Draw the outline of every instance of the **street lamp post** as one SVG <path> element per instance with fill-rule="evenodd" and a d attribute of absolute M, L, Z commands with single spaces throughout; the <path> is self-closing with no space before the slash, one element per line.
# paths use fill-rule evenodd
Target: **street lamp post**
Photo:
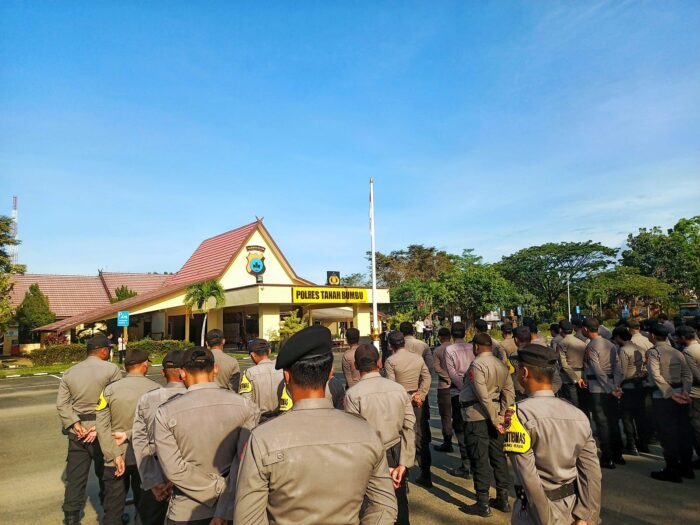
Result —
<path fill-rule="evenodd" d="M 570 285 L 570 275 L 567 274 L 567 292 L 568 312 L 568 319 L 570 323 L 571 321 L 571 306 Z"/>

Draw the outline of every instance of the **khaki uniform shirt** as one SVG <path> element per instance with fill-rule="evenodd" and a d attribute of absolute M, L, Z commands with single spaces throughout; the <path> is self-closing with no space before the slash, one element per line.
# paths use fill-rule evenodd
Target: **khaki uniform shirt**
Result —
<path fill-rule="evenodd" d="M 150 391 L 159 389 L 160 385 L 140 374 L 127 374 L 124 378 L 109 384 L 105 387 L 96 409 L 97 413 L 97 434 L 103 454 L 106 466 L 114 466 L 114 459 L 118 456 L 123 455 L 127 465 L 136 465 L 136 460 L 131 442 L 133 424 L 137 404 L 142 395 Z M 128 441 L 118 446 L 112 436 L 112 432 L 127 432 Z"/>
<path fill-rule="evenodd" d="M 489 353 L 483 353 L 478 355 L 469 367 L 459 399 L 461 403 L 473 404 L 463 408 L 463 416 L 465 421 L 476 421 L 489 420 L 495 427 L 501 422 L 500 417 L 504 416 L 509 407 L 515 402 L 515 395 L 514 386 L 508 368 L 496 357 Z"/>
<path fill-rule="evenodd" d="M 455 342 L 446 349 L 446 360 L 447 368 L 451 381 L 451 392 L 452 396 L 458 396 L 463 389 L 464 377 L 474 359 L 473 346 L 458 338 Z"/>
<path fill-rule="evenodd" d="M 422 357 L 430 373 L 432 374 L 434 367 L 434 362 L 433 355 L 427 343 L 412 336 L 405 336 L 405 348 L 410 352 Z"/>
<path fill-rule="evenodd" d="M 240 455 L 252 429 L 257 423 L 258 415 L 254 406 L 238 394 L 221 388 L 216 382 L 191 385 L 185 394 L 172 398 L 159 407 L 156 416 L 156 450 L 164 475 L 174 486 L 167 515 L 170 520 L 184 522 L 218 517 L 231 520 L 233 515 L 233 502 Z"/>
<path fill-rule="evenodd" d="M 508 336 L 507 338 L 503 339 L 500 343 L 501 348 L 504 349 L 507 355 L 508 356 L 517 351 L 517 346 L 512 336 Z"/>
<path fill-rule="evenodd" d="M 87 419 L 84 424 L 85 428 L 95 428 L 95 408 L 100 400 L 100 396 L 106 385 L 122 378 L 121 372 L 117 366 L 112 363 L 105 361 L 95 356 L 89 356 L 84 360 L 65 371 L 60 381 L 57 396 L 57 409 L 64 431 L 74 434 L 71 426 L 80 421 L 82 416 Z"/>
<path fill-rule="evenodd" d="M 284 381 L 283 370 L 275 370 L 275 360 L 266 359 L 249 368 L 245 371 L 239 392 L 243 397 L 249 400 L 258 407 L 261 414 L 266 414 L 270 415 L 279 410 Z"/>
<path fill-rule="evenodd" d="M 644 362 L 644 351 L 639 347 L 630 341 L 627 341 L 618 351 L 622 380 L 622 389 L 630 389 L 636 387 L 631 381 L 626 383 L 623 381 L 636 379 L 640 380 L 646 376 L 646 372 Z"/>
<path fill-rule="evenodd" d="M 587 416 L 572 404 L 556 398 L 551 390 L 537 392 L 517 404 L 517 417 L 531 437 L 531 447 L 526 453 L 509 453 L 514 469 L 517 484 L 522 486 L 527 496 L 528 506 L 523 509 L 520 500 L 516 500 L 512 516 L 512 524 L 560 525 L 573 523 L 577 518 L 596 525 L 599 521 L 601 495 L 601 477 L 596 445 Z M 578 493 L 556 501 L 550 501 L 545 491 L 553 490 L 577 480 Z"/>
<path fill-rule="evenodd" d="M 654 346 L 649 339 L 640 333 L 636 333 L 632 335 L 631 342 L 640 347 L 645 352 L 650 349 Z"/>
<path fill-rule="evenodd" d="M 586 354 L 584 364 L 584 370 L 589 392 L 597 394 L 602 393 L 611 393 L 620 386 L 621 380 L 621 372 L 616 349 L 613 343 L 601 337 L 597 337 L 590 340 L 586 348 Z"/>
<path fill-rule="evenodd" d="M 219 366 L 219 371 L 215 378 L 215 382 L 222 388 L 236 392 L 238 392 L 240 386 L 241 374 L 239 363 L 236 359 L 220 350 L 216 349 L 211 349 L 213 355 L 215 360 L 215 364 Z"/>
<path fill-rule="evenodd" d="M 689 368 L 692 374 L 693 380 L 690 396 L 694 398 L 700 398 L 700 342 L 694 341 L 688 346 L 683 351 Z"/>
<path fill-rule="evenodd" d="M 562 378 L 563 382 L 570 384 L 578 382 L 582 377 L 586 348 L 586 343 L 572 334 L 566 334 L 557 345 L 557 349 L 563 377 Z"/>
<path fill-rule="evenodd" d="M 344 351 L 342 358 L 342 369 L 344 374 L 347 387 L 349 388 L 355 385 L 360 379 L 360 374 L 355 365 L 355 352 L 359 345 L 351 345 L 350 348 Z"/>
<path fill-rule="evenodd" d="M 693 381 L 693 376 L 683 353 L 672 347 L 669 342 L 656 342 L 654 347 L 647 351 L 647 368 L 649 377 L 656 389 L 652 394 L 652 398 L 661 398 L 668 399 L 675 393 L 690 392 Z"/>
<path fill-rule="evenodd" d="M 155 419 L 159 406 L 172 397 L 187 392 L 184 384 L 180 382 L 168 382 L 165 387 L 150 391 L 140 397 L 137 405 L 133 424 L 131 441 L 141 481 L 142 488 L 147 491 L 154 487 L 167 481 L 162 471 L 156 455 L 155 440 Z"/>
<path fill-rule="evenodd" d="M 446 358 L 445 353 L 446 349 L 451 343 L 443 343 L 436 347 L 433 354 L 434 358 L 434 367 L 438 377 L 438 389 L 445 389 L 450 387 L 451 383 L 450 377 L 446 365 Z"/>
<path fill-rule="evenodd" d="M 383 444 L 377 432 L 363 419 L 334 409 L 328 399 L 304 399 L 296 402 L 291 411 L 254 429 L 242 460 L 236 491 L 234 525 L 298 525 L 302 524 L 345 525 L 352 524 L 393 525 L 397 516 L 397 505 Z"/>
<path fill-rule="evenodd" d="M 428 394 L 432 380 L 431 375 L 423 359 L 407 350 L 402 348 L 387 358 L 385 365 L 385 369 L 387 378 L 398 383 L 405 388 L 407 392 L 412 393 L 417 391 L 420 392 L 421 399 L 425 400 Z"/>
<path fill-rule="evenodd" d="M 553 337 L 550 343 L 550 347 L 555 350 L 558 350 L 558 346 L 560 342 L 564 339 L 564 337 L 558 333 L 557 335 Z"/>
<path fill-rule="evenodd" d="M 415 461 L 415 426 L 416 420 L 411 398 L 403 387 L 395 382 L 382 377 L 378 372 L 368 373 L 353 387 L 347 391 L 345 399 L 345 411 L 359 416 L 366 420 L 379 434 L 386 451 L 398 443 L 401 443 L 400 464 L 411 468 Z"/>

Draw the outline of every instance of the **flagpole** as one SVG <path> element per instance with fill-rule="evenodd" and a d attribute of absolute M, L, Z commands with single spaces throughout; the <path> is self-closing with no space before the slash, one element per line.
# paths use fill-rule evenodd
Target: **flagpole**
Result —
<path fill-rule="evenodd" d="M 372 301 L 373 317 L 372 338 L 375 346 L 379 349 L 379 332 L 377 298 L 376 273 L 376 256 L 374 214 L 374 185 L 373 178 L 370 178 L 370 211 L 369 215 L 370 223 L 371 249 L 371 261 L 372 283 Z"/>

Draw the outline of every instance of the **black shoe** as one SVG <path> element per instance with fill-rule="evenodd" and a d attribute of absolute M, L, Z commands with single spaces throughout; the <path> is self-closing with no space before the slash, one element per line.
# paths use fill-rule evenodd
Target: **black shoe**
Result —
<path fill-rule="evenodd" d="M 633 456 L 639 456 L 639 452 L 637 448 L 635 447 L 629 447 L 624 450 L 623 454 Z"/>
<path fill-rule="evenodd" d="M 616 457 L 613 460 L 614 463 L 618 465 L 624 465 L 626 464 L 626 460 L 621 455 Z"/>
<path fill-rule="evenodd" d="M 504 513 L 510 513 L 512 510 L 507 497 L 503 497 L 491 498 L 489 501 L 490 508 L 491 507 Z"/>
<path fill-rule="evenodd" d="M 126 524 L 130 522 L 130 515 L 127 513 L 123 513 L 121 517 L 121 522 L 124 524 Z"/>
<path fill-rule="evenodd" d="M 692 468 L 696 470 L 700 469 L 700 459 L 699 459 L 692 462 Z"/>
<path fill-rule="evenodd" d="M 467 513 L 473 515 L 477 515 L 483 517 L 491 517 L 492 515 L 489 505 L 487 503 L 478 501 L 471 505 L 467 505 L 462 509 Z"/>
<path fill-rule="evenodd" d="M 646 444 L 638 444 L 637 447 L 638 452 L 643 453 L 650 453 L 650 450 L 648 445 Z"/>
<path fill-rule="evenodd" d="M 64 512 L 64 525 L 81 525 L 81 515 L 80 510 L 76 512 Z"/>
<path fill-rule="evenodd" d="M 696 478 L 694 471 L 692 467 L 685 467 L 681 469 L 681 474 L 683 478 L 692 480 Z"/>
<path fill-rule="evenodd" d="M 615 469 L 616 467 L 614 462 L 610 460 L 602 460 L 601 458 L 600 463 L 600 467 L 606 469 Z"/>
<path fill-rule="evenodd" d="M 651 472 L 651 477 L 656 480 L 662 481 L 666 481 L 676 483 L 682 483 L 682 479 L 681 475 L 670 471 L 666 469 L 662 469 L 664 470 Z"/>
<path fill-rule="evenodd" d="M 425 488 L 430 489 L 428 488 L 433 488 L 433 484 L 431 479 L 431 475 L 428 473 L 422 473 L 415 481 L 416 484 Z"/>
<path fill-rule="evenodd" d="M 450 453 L 454 451 L 452 443 L 448 442 L 443 442 L 443 444 L 434 446 L 433 447 L 434 450 L 440 452 Z"/>
<path fill-rule="evenodd" d="M 470 479 L 472 478 L 471 474 L 470 469 L 463 466 L 460 466 L 454 469 L 448 469 L 447 472 L 451 475 L 456 477 L 460 477 L 466 479 Z"/>

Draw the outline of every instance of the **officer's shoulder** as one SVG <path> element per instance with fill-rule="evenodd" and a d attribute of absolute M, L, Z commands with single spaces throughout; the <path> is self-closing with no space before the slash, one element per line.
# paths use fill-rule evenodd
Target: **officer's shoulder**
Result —
<path fill-rule="evenodd" d="M 187 389 L 186 391 L 176 393 L 167 399 L 160 403 L 159 408 L 166 410 L 177 404 L 177 401 L 183 397 L 187 393 Z"/>

